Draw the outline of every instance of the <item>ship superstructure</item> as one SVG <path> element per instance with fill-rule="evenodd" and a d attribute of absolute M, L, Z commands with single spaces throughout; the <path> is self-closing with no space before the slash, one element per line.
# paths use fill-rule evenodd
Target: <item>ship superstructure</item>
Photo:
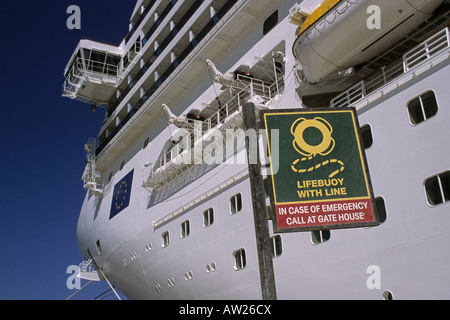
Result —
<path fill-rule="evenodd" d="M 256 192 L 251 186 L 246 146 L 241 134 L 245 129 L 243 109 L 249 104 L 254 106 L 257 118 L 262 110 L 315 107 L 357 107 L 380 223 L 378 227 L 275 234 L 273 230 L 268 172 L 264 170 L 266 212 L 270 252 L 272 294 L 279 299 L 364 298 L 449 298 L 450 279 L 446 271 L 450 265 L 446 244 L 450 234 L 450 219 L 446 202 L 450 200 L 449 158 L 447 125 L 450 114 L 445 106 L 450 99 L 446 82 L 450 68 L 449 1 L 380 1 L 382 28 L 367 28 L 369 1 L 325 0 L 316 11 L 294 1 L 244 0 L 139 0 L 131 17 L 129 33 L 118 47 L 85 40 L 80 41 L 65 71 L 64 96 L 88 103 L 93 109 L 105 108 L 105 118 L 97 139 L 90 139 L 86 147 L 87 165 L 82 177 L 86 193 L 78 225 L 78 242 L 82 255 L 99 271 L 99 275 L 132 299 L 260 299 L 268 297 L 261 275 L 263 254 L 258 243 L 252 201 Z M 381 272 L 381 287 L 367 285 L 371 269 Z M 263 168 L 268 166 L 268 156 L 261 156 Z M 264 139 L 259 137 L 260 147 L 264 155 Z"/>

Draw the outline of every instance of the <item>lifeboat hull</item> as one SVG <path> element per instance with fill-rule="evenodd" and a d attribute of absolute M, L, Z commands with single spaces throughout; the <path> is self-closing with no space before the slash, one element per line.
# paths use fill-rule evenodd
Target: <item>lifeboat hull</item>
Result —
<path fill-rule="evenodd" d="M 376 1 L 364 0 L 341 0 L 325 14 L 299 35 L 294 43 L 293 50 L 294 55 L 301 65 L 305 80 L 315 84 L 329 75 L 361 64 L 384 50 L 400 39 L 406 34 L 432 15 L 433 12 L 444 0 L 380 0 Z M 378 18 L 377 12 L 370 9 L 373 4 L 380 9 Z M 379 17 L 378 26 L 376 23 Z"/>

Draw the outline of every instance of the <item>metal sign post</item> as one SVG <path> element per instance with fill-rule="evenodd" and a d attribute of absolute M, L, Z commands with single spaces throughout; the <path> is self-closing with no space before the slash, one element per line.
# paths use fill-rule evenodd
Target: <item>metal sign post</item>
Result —
<path fill-rule="evenodd" d="M 264 186 L 261 174 L 261 166 L 259 156 L 250 155 L 249 142 L 250 141 L 246 140 L 246 146 L 249 163 L 249 176 L 252 195 L 253 213 L 255 225 L 256 240 L 260 273 L 262 296 L 263 300 L 276 300 L 277 298 L 274 273 L 271 242 L 266 211 L 266 206 L 264 194 Z M 255 112 L 255 107 L 253 103 L 245 103 L 243 106 L 243 112 L 244 126 L 245 130 L 257 130 L 257 126 Z M 250 159 L 256 158 L 256 163 L 251 163 Z"/>

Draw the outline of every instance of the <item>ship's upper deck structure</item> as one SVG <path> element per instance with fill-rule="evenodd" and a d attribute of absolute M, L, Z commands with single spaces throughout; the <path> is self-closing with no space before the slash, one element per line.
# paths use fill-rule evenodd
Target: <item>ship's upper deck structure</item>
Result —
<path fill-rule="evenodd" d="M 272 12 L 274 5 L 271 1 L 262 1 L 258 8 L 245 8 L 246 3 L 235 0 L 193 0 L 177 1 L 146 0 L 138 2 L 130 22 L 130 31 L 118 48 L 87 40 L 81 40 L 66 68 L 62 95 L 98 106 L 106 106 L 107 112 L 98 140 L 96 151 L 98 169 L 104 168 L 112 160 L 104 156 L 108 150 L 118 148 L 122 144 L 132 140 L 133 132 L 128 129 L 132 123 L 140 122 L 145 118 L 148 125 L 154 119 L 162 115 L 161 103 L 172 105 L 182 98 L 195 80 L 205 76 L 209 71 L 205 61 L 213 55 L 218 60 L 226 55 L 232 39 L 243 37 L 248 29 L 244 23 L 237 24 L 229 23 L 228 19 L 246 20 L 248 24 L 254 23 L 268 12 Z M 162 91 L 170 86 L 170 97 L 166 93 L 162 100 Z M 149 112 L 149 105 L 158 106 Z"/>
<path fill-rule="evenodd" d="M 139 128 L 152 125 L 165 114 L 161 104 L 174 105 L 180 102 L 194 83 L 211 71 L 206 62 L 212 56 L 218 61 L 225 58 L 233 38 L 245 36 L 247 27 L 243 20 L 251 23 L 273 10 L 270 1 L 263 1 L 258 8 L 245 8 L 245 2 L 234 0 L 194 0 L 178 1 L 144 0 L 137 3 L 130 22 L 129 33 L 118 47 L 87 40 L 81 40 L 74 52 L 65 70 L 66 79 L 63 86 L 63 96 L 92 104 L 92 108 L 104 105 L 107 109 L 104 122 L 96 142 L 90 145 L 96 150 L 89 158 L 96 168 L 86 168 L 96 176 L 100 176 L 95 171 L 102 172 L 115 161 L 115 154 L 120 154 L 139 132 Z M 225 123 L 232 118 L 240 125 L 239 115 L 242 102 L 257 96 L 263 104 L 269 102 L 284 90 L 284 79 L 283 52 L 275 47 L 273 52 L 252 66 L 242 66 L 235 72 L 233 81 L 229 85 L 230 89 L 218 94 L 217 100 L 207 101 L 197 108 L 202 110 L 204 134 L 213 129 L 223 129 L 229 127 Z M 389 79 L 408 68 L 401 56 L 423 40 L 423 29 L 439 30 L 448 19 L 438 14 L 426 22 L 389 50 L 373 58 L 362 66 L 362 74 L 368 75 L 341 95 L 332 99 L 327 105 L 340 106 L 344 98 L 349 106 L 358 97 L 365 95 L 372 89 L 384 83 Z M 176 177 L 176 172 L 166 177 L 168 167 L 183 149 L 180 144 L 163 150 L 159 160 L 146 175 L 143 185 L 150 188 L 161 186 Z M 230 23 L 229 19 L 241 21 L 239 23 Z M 389 64 L 399 57 L 396 63 Z M 96 186 L 94 192 L 101 190 Z"/>

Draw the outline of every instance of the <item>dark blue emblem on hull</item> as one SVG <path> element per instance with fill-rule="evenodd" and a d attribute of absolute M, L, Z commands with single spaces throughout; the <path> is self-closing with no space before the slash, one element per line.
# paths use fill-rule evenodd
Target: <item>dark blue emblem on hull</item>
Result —
<path fill-rule="evenodd" d="M 119 182 L 114 186 L 114 192 L 113 192 L 111 208 L 110 213 L 110 219 L 114 218 L 117 215 L 123 210 L 129 206 L 133 177 L 134 169 L 129 173 Z"/>

